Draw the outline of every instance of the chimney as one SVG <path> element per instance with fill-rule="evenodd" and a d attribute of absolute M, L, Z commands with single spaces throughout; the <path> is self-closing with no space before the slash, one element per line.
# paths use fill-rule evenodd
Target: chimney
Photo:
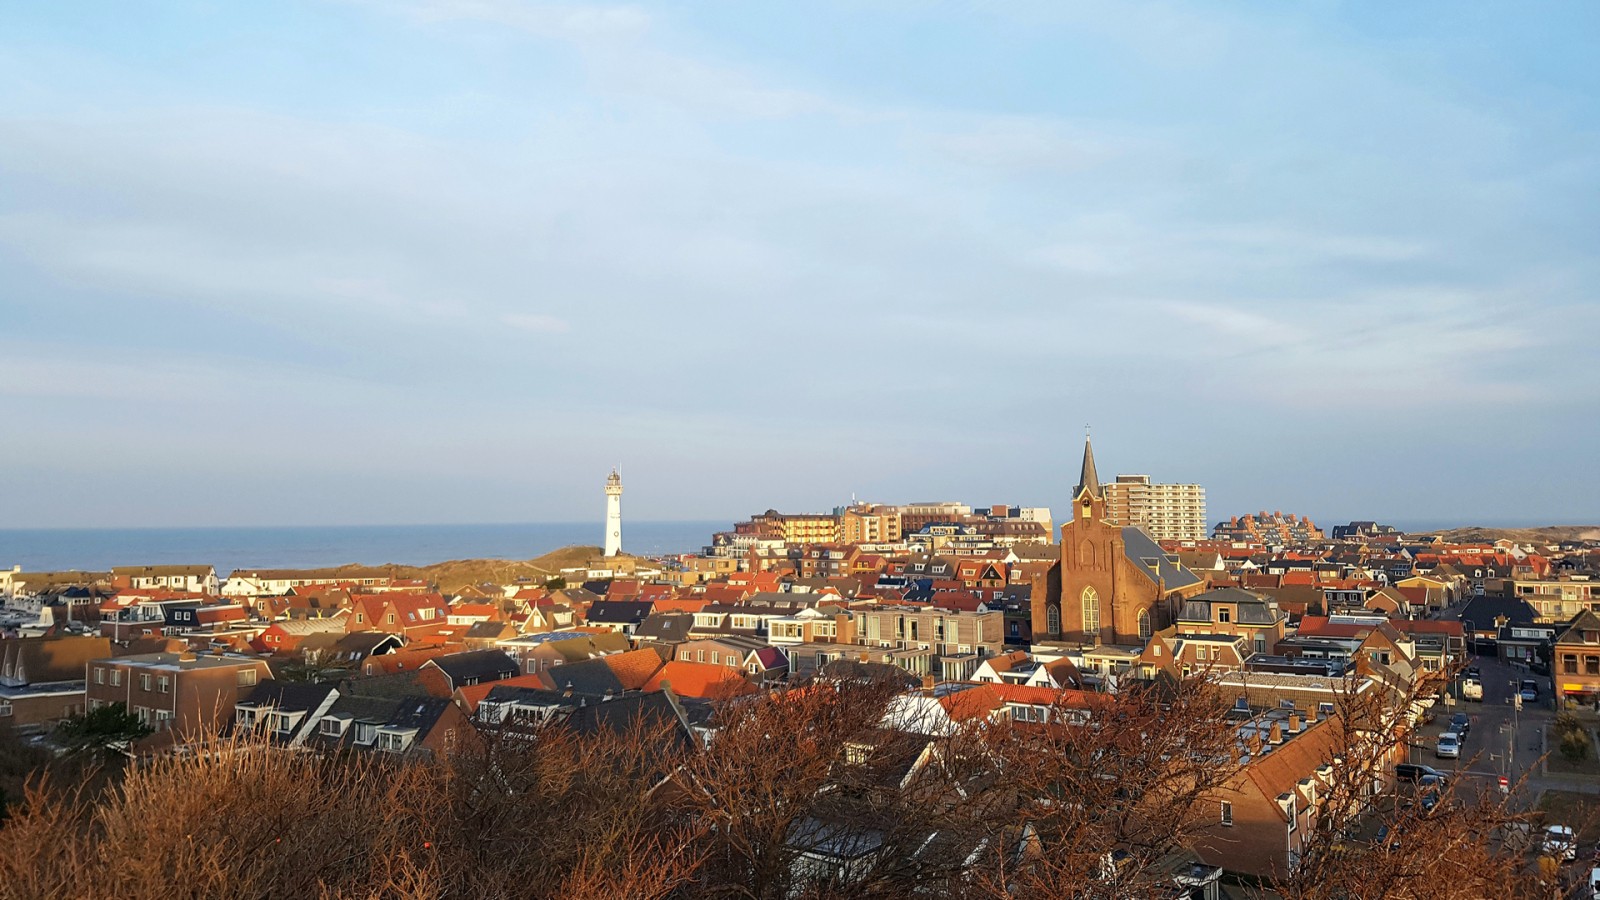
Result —
<path fill-rule="evenodd" d="M 932 690 L 936 684 L 936 678 L 930 674 L 923 676 L 922 683 L 923 688 L 927 690 Z"/>
<path fill-rule="evenodd" d="M 1269 737 L 1272 744 L 1277 745 L 1281 745 L 1284 740 L 1283 732 L 1280 723 L 1274 721 L 1271 726 Z"/>
<path fill-rule="evenodd" d="M 1258 731 L 1251 733 L 1249 741 L 1250 752 L 1252 756 L 1259 756 L 1262 751 L 1263 742 Z"/>
<path fill-rule="evenodd" d="M 1289 732 L 1292 734 L 1297 734 L 1301 732 L 1302 728 L 1301 720 L 1298 712 L 1290 713 L 1289 720 Z"/>

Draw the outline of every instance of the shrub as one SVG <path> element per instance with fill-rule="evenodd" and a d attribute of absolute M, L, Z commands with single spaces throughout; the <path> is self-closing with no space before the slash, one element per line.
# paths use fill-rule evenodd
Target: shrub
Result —
<path fill-rule="evenodd" d="M 1574 731 L 1583 731 L 1583 726 L 1574 712 L 1567 710 L 1557 714 L 1552 722 L 1557 733 L 1563 734 Z"/>
<path fill-rule="evenodd" d="M 1587 758 L 1591 749 L 1591 741 L 1587 732 L 1581 729 L 1565 731 L 1562 736 L 1560 750 L 1564 756 L 1573 761 L 1580 761 Z"/>

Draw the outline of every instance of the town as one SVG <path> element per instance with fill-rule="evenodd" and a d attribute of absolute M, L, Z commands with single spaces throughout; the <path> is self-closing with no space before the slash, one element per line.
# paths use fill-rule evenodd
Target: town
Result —
<path fill-rule="evenodd" d="M 1005 726 L 1048 746 L 1053 733 L 1094 733 L 1141 709 L 1148 730 L 1212 726 L 1227 763 L 1210 772 L 1155 855 L 1135 840 L 1094 848 L 1074 891 L 1136 877 L 1142 896 L 1256 896 L 1311 874 L 1325 887 L 1343 861 L 1370 878 L 1376 857 L 1440 852 L 1421 837 L 1435 820 L 1496 822 L 1476 844 L 1512 882 L 1588 893 L 1596 824 L 1588 801 L 1600 788 L 1593 733 L 1600 717 L 1600 540 L 1451 542 L 1365 521 L 1323 529 L 1303 514 L 1261 511 L 1208 524 L 1204 489 L 1129 474 L 1102 481 L 1089 442 L 1061 522 L 1045 507 L 854 503 L 824 514 L 760 513 L 712 537 L 702 552 L 651 560 L 625 554 L 619 473 L 606 479 L 604 547 L 541 580 L 444 585 L 378 568 L 216 571 L 208 565 L 120 566 L 109 571 L 1 572 L 0 718 L 22 738 L 52 748 L 64 723 L 121 714 L 130 733 L 109 748 L 133 771 L 203 748 L 254 740 L 278 755 L 361 757 L 420 767 L 480 751 L 489 737 L 613 733 L 649 721 L 677 734 L 686 754 L 710 752 L 751 702 L 868 682 L 885 692 L 865 734 L 833 734 L 837 761 L 892 754 L 893 790 L 910 793 L 972 729 Z M 783 893 L 800 896 L 807 885 L 860 886 L 898 850 L 878 822 L 867 837 L 841 838 L 864 819 L 831 804 L 790 821 L 780 839 Z M 970 887 L 984 854 L 931 829 L 923 837 Z M 1008 854 L 1025 860 L 1029 822 L 1018 821 Z M 985 784 L 1021 776 L 996 762 Z M 1196 721 L 1166 720 L 1180 707 Z"/>

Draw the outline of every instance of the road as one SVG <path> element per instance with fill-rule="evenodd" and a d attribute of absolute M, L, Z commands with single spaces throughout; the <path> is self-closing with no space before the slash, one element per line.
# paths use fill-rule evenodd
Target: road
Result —
<path fill-rule="evenodd" d="M 1420 731 L 1411 750 L 1413 761 L 1460 773 L 1458 790 L 1471 792 L 1496 787 L 1498 777 L 1507 776 L 1513 785 L 1532 772 L 1528 787 L 1544 787 L 1537 763 L 1543 751 L 1541 733 L 1553 714 L 1549 709 L 1550 681 L 1494 658 L 1484 657 L 1474 662 L 1480 668 L 1484 694 L 1482 701 L 1459 700 L 1435 707 L 1435 720 Z M 1461 757 L 1454 759 L 1438 759 L 1434 751 L 1438 736 L 1447 729 L 1451 715 L 1464 712 L 1472 725 L 1462 743 Z M 1541 701 L 1528 704 L 1518 713 L 1513 702 L 1522 679 L 1531 677 L 1540 683 Z"/>

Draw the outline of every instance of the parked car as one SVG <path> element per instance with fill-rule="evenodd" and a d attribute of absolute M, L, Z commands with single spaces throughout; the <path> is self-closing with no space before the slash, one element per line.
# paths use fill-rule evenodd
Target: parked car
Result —
<path fill-rule="evenodd" d="M 1577 848 L 1576 838 L 1573 830 L 1570 826 L 1560 825 L 1550 825 L 1546 829 L 1543 847 L 1544 853 L 1563 861 L 1571 861 L 1576 858 Z"/>
<path fill-rule="evenodd" d="M 1431 814 L 1442 800 L 1442 791 L 1437 783 L 1427 787 L 1420 792 L 1419 798 L 1424 814 Z"/>
<path fill-rule="evenodd" d="M 1395 765 L 1395 773 L 1398 781 L 1418 782 L 1425 777 L 1432 777 L 1437 779 L 1441 782 L 1448 780 L 1448 773 L 1441 771 L 1430 766 L 1418 764 L 1403 763 Z"/>
<path fill-rule="evenodd" d="M 1482 701 L 1483 697 L 1483 688 L 1481 682 L 1476 678 L 1469 678 L 1462 683 L 1462 698 L 1469 700 Z"/>
<path fill-rule="evenodd" d="M 1460 758 L 1460 736 L 1453 732 L 1445 732 L 1439 736 L 1435 750 L 1437 758 Z"/>
<path fill-rule="evenodd" d="M 1521 681 L 1520 692 L 1521 699 L 1525 702 L 1536 702 L 1539 698 L 1539 692 L 1537 680 L 1531 679 L 1525 679 Z"/>
<path fill-rule="evenodd" d="M 1591 898 L 1600 898 L 1600 865 L 1590 869 L 1588 883 Z"/>
<path fill-rule="evenodd" d="M 1466 667 L 1465 674 L 1468 678 L 1476 680 L 1481 678 L 1480 668 L 1477 665 Z"/>
<path fill-rule="evenodd" d="M 1457 713 L 1452 716 L 1449 724 L 1450 730 L 1464 739 L 1470 731 L 1471 727 L 1470 717 L 1464 713 Z"/>

